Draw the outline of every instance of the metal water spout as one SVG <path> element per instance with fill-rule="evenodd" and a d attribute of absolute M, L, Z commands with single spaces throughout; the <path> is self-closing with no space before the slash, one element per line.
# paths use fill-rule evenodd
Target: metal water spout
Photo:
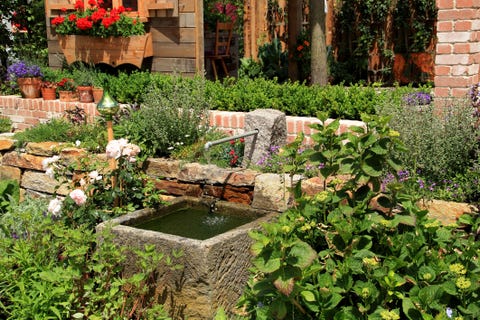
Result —
<path fill-rule="evenodd" d="M 205 143 L 204 147 L 205 151 L 208 151 L 210 147 L 237 139 L 249 136 L 256 135 L 259 133 L 259 129 L 254 129 L 254 130 L 240 134 L 212 141 Z"/>

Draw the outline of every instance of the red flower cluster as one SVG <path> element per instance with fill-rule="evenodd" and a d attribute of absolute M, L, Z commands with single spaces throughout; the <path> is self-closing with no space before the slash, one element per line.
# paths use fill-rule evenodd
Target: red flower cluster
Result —
<path fill-rule="evenodd" d="M 127 15 L 131 8 L 126 8 L 122 6 L 110 9 L 102 8 L 103 0 L 89 0 L 88 4 L 89 8 L 85 9 L 83 1 L 77 0 L 74 7 L 77 12 L 68 14 L 68 20 L 61 16 L 53 18 L 51 22 L 55 29 L 56 33 L 61 35 L 80 34 L 102 37 L 115 36 L 124 36 L 141 35 L 145 33 L 144 26 L 138 17 L 134 18 Z M 62 9 L 62 12 L 66 13 L 67 9 Z"/>
<path fill-rule="evenodd" d="M 62 78 L 56 85 L 59 91 L 75 91 L 77 86 L 76 85 L 73 79 L 69 78 Z"/>
<path fill-rule="evenodd" d="M 233 140 L 230 141 L 231 148 L 228 154 L 228 155 L 230 159 L 229 163 L 231 167 L 235 167 L 239 165 L 239 162 L 241 162 L 241 156 L 243 159 L 243 155 L 244 145 L 245 141 L 244 138 L 240 138 L 237 144 L 237 141 Z"/>

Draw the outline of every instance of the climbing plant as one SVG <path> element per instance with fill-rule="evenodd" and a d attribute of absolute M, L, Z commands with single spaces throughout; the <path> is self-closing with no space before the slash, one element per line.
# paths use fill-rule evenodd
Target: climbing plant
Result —
<path fill-rule="evenodd" d="M 389 0 L 342 0 L 336 2 L 334 8 L 334 28 L 333 47 L 335 55 L 334 63 L 339 65 L 332 69 L 338 73 L 331 75 L 337 79 L 341 79 L 343 74 L 354 74 L 356 79 L 366 79 L 385 82 L 391 81 L 394 53 L 406 53 L 427 51 L 432 44 L 435 36 L 435 25 L 437 12 L 435 0 L 411 0 L 407 1 Z"/>

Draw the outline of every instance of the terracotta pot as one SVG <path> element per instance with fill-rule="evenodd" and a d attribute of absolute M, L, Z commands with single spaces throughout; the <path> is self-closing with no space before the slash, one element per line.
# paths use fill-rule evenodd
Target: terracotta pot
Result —
<path fill-rule="evenodd" d="M 78 95 L 78 93 L 73 91 L 59 91 L 59 97 L 60 101 L 67 102 L 77 101 L 79 100 Z"/>
<path fill-rule="evenodd" d="M 42 96 L 44 100 L 56 100 L 56 88 L 41 88 L 41 90 Z"/>
<path fill-rule="evenodd" d="M 94 101 L 92 86 L 78 86 L 77 89 L 79 100 L 80 102 L 85 103 L 89 103 Z"/>
<path fill-rule="evenodd" d="M 104 92 L 103 88 L 95 87 L 93 87 L 93 94 L 94 102 L 97 103 L 101 100 L 102 97 Z"/>
<path fill-rule="evenodd" d="M 21 92 L 22 97 L 30 99 L 39 98 L 41 97 L 41 84 L 42 82 L 41 78 L 37 77 L 30 77 L 28 78 L 19 78 L 17 79 L 17 83 Z"/>

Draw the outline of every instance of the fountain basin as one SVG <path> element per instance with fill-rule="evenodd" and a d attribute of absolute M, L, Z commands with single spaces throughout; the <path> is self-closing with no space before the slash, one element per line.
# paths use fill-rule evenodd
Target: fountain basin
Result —
<path fill-rule="evenodd" d="M 251 257 L 250 248 L 252 241 L 248 235 L 249 231 L 260 226 L 262 222 L 268 221 L 277 216 L 279 212 L 255 209 L 247 205 L 222 201 L 214 201 L 214 209 L 212 214 L 223 213 L 243 217 L 249 217 L 251 221 L 219 234 L 203 240 L 190 238 L 156 231 L 140 229 L 134 226 L 150 221 L 154 218 L 167 215 L 180 208 L 203 206 L 210 209 L 213 200 L 184 196 L 175 199 L 168 205 L 159 208 L 139 210 L 98 225 L 96 231 L 100 231 L 111 223 L 115 243 L 131 248 L 143 249 L 145 245 L 155 245 L 157 251 L 170 254 L 172 250 L 182 251 L 183 255 L 174 262 L 183 265 L 183 269 L 173 271 L 163 265 L 158 266 L 157 290 L 161 291 L 165 307 L 174 319 L 213 319 L 217 310 L 222 307 L 229 312 L 233 312 L 235 305 L 243 291 L 249 276 L 248 269 L 251 265 Z M 126 260 L 125 271 L 127 275 L 135 272 L 135 255 L 129 253 Z M 188 220 L 179 223 L 188 224 Z"/>

